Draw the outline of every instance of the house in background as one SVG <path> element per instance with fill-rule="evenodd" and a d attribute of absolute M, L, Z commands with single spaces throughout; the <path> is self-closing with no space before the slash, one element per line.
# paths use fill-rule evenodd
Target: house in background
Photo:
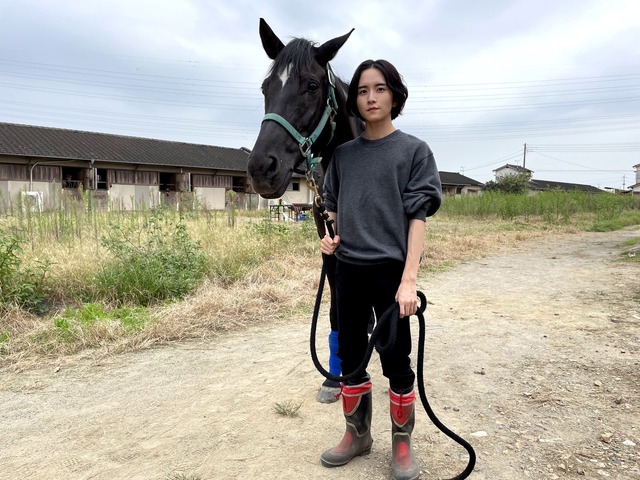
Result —
<path fill-rule="evenodd" d="M 552 181 L 531 179 L 529 182 L 529 189 L 534 192 L 539 191 L 558 190 L 570 192 L 578 191 L 590 193 L 604 193 L 605 191 L 596 187 L 589 185 Z"/>
<path fill-rule="evenodd" d="M 604 190 L 588 185 L 572 183 L 532 179 L 533 171 L 524 167 L 510 164 L 507 164 L 494 170 L 496 182 L 509 175 L 515 175 L 528 174 L 530 179 L 528 183 L 529 189 L 534 192 L 553 190 L 572 191 L 579 191 L 591 193 L 604 193 Z"/>
<path fill-rule="evenodd" d="M 467 195 L 476 195 L 481 193 L 483 185 L 482 183 L 465 176 L 458 173 L 440 171 L 440 179 L 441 181 L 443 194 L 448 196 Z"/>
<path fill-rule="evenodd" d="M 640 195 L 640 164 L 638 164 L 633 166 L 634 169 L 636 174 L 635 184 L 629 186 L 629 190 L 630 190 L 632 195 Z"/>
<path fill-rule="evenodd" d="M 495 175 L 495 180 L 498 181 L 502 178 L 509 175 L 516 175 L 527 174 L 531 177 L 534 172 L 524 167 L 519 166 L 510 164 L 506 164 L 493 171 Z"/>

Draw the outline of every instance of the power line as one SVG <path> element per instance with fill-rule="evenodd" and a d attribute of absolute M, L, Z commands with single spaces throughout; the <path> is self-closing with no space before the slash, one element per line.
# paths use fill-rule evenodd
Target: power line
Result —
<path fill-rule="evenodd" d="M 565 134 L 567 130 L 575 131 L 577 129 L 585 133 L 595 131 L 612 130 L 619 131 L 640 128 L 640 117 L 615 121 L 617 117 L 612 117 L 601 122 L 579 119 L 573 121 L 527 122 L 519 122 L 495 124 L 441 125 L 425 125 L 406 124 L 407 128 L 427 133 L 431 136 L 451 136 L 460 137 L 464 135 L 476 136 L 481 135 L 486 138 L 487 135 L 497 135 L 501 137 L 517 135 L 517 137 Z"/>
<path fill-rule="evenodd" d="M 503 163 L 504 162 L 515 158 L 519 158 L 521 154 L 519 150 L 515 152 L 499 158 L 490 162 L 486 164 L 468 167 L 465 166 L 464 169 L 466 171 L 475 170 Z"/>
<path fill-rule="evenodd" d="M 262 73 L 254 81 L 227 79 L 239 69 L 256 70 L 255 66 L 183 61 L 179 64 L 191 70 L 180 69 L 187 74 L 166 75 L 19 60 L 0 59 L 0 104 L 4 105 L 3 114 L 31 122 L 36 118 L 51 123 L 94 125 L 123 129 L 133 127 L 138 131 L 149 131 L 190 136 L 206 133 L 216 136 L 254 139 L 259 127 L 259 117 L 263 112 L 263 99 L 259 92 Z M 494 112 L 521 111 L 529 116 L 533 109 L 552 111 L 563 107 L 586 112 L 585 106 L 602 109 L 623 103 L 636 107 L 640 97 L 634 94 L 640 89 L 640 74 L 622 74 L 519 81 L 485 83 L 418 85 L 411 88 L 411 96 L 402 121 L 408 120 L 407 130 L 432 141 L 461 142 L 529 138 L 631 131 L 640 130 L 640 114 L 598 115 L 591 114 L 573 118 L 562 118 L 554 113 L 554 119 L 495 122 L 428 124 L 416 124 L 418 115 L 465 115 L 479 113 L 485 117 Z M 244 121 L 221 122 L 156 115 L 139 115 L 116 111 L 125 103 L 161 107 L 176 107 L 184 111 L 219 115 L 256 118 L 255 124 Z M 595 145 L 551 150 L 552 144 L 528 144 L 531 152 L 609 152 L 624 153 L 638 151 L 638 144 Z M 65 106 L 48 105 L 41 102 L 15 101 L 28 98 L 24 92 L 45 93 L 49 103 L 59 95 Z M 465 167 L 468 172 L 520 158 L 519 150 L 497 160 L 477 166 Z M 95 99 L 95 108 L 73 108 L 69 106 L 73 99 L 92 105 L 82 99 Z M 210 77 L 202 78 L 194 68 L 214 70 Z M 104 109 L 105 99 L 115 111 Z"/>
<path fill-rule="evenodd" d="M 549 86 L 580 84 L 591 83 L 598 83 L 614 81 L 624 81 L 640 79 L 640 74 L 617 74 L 615 75 L 589 76 L 587 77 L 569 77 L 556 79 L 498 82 L 476 83 L 440 84 L 429 85 L 422 87 L 428 89 L 441 87 L 454 88 L 466 88 L 479 86 L 483 89 L 493 89 L 504 88 L 504 86 L 528 86 L 532 87 Z"/>
<path fill-rule="evenodd" d="M 573 152 L 615 152 L 640 151 L 640 142 L 632 142 L 630 143 L 611 143 L 589 144 L 535 144 L 530 146 L 530 150 L 538 152 L 543 151 L 560 152 L 564 152 L 568 151 Z"/>

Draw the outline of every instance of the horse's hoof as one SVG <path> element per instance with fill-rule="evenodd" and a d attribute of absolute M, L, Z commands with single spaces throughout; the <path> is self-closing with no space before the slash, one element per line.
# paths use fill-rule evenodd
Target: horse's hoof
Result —
<path fill-rule="evenodd" d="M 341 390 L 340 387 L 328 387 L 323 385 L 320 389 L 316 397 L 318 402 L 327 404 L 336 402 L 338 400 L 339 396 Z"/>

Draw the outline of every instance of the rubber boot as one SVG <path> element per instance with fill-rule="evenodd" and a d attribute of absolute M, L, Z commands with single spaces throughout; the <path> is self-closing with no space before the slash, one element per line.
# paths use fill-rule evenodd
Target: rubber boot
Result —
<path fill-rule="evenodd" d="M 420 471 L 419 466 L 413 454 L 411 436 L 415 422 L 415 391 L 403 394 L 398 394 L 389 389 L 390 405 L 390 414 L 392 422 L 392 478 L 395 480 L 414 480 L 419 478 Z"/>
<path fill-rule="evenodd" d="M 369 454 L 373 442 L 370 431 L 372 414 L 372 406 L 371 381 L 356 385 L 344 385 L 342 391 L 342 398 L 343 410 L 346 422 L 346 430 L 341 441 L 337 446 L 322 453 L 321 458 L 322 465 L 329 468 L 345 465 L 356 456 Z"/>
<path fill-rule="evenodd" d="M 338 356 L 338 331 L 331 331 L 328 338 L 329 350 L 329 372 L 334 375 L 341 375 L 341 362 Z M 326 379 L 322 385 L 316 397 L 317 401 L 321 403 L 333 403 L 337 401 L 340 395 L 340 384 L 332 380 Z"/>

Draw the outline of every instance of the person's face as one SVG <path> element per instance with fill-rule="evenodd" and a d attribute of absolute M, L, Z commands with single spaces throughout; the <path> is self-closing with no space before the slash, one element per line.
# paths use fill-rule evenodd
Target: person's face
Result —
<path fill-rule="evenodd" d="M 357 106 L 359 111 L 365 122 L 372 123 L 391 120 L 391 110 L 395 104 L 393 100 L 393 93 L 389 88 L 383 75 L 377 68 L 368 68 L 361 73 L 360 79 L 358 85 Z"/>

